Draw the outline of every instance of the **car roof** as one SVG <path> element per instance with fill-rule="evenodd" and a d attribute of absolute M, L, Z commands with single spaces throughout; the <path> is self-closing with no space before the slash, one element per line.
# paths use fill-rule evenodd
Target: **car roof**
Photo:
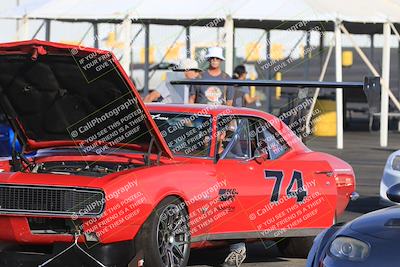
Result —
<path fill-rule="evenodd" d="M 207 114 L 212 115 L 226 114 L 227 115 L 231 114 L 240 115 L 250 115 L 267 118 L 268 120 L 276 118 L 275 116 L 270 114 L 263 111 L 253 109 L 249 108 L 239 107 L 235 107 L 222 105 L 218 105 L 194 104 L 175 104 L 153 103 L 147 103 L 146 105 L 150 111 L 178 112 L 195 113 L 207 115 Z"/>
<path fill-rule="evenodd" d="M 229 114 L 248 116 L 253 116 L 262 118 L 268 121 L 281 134 L 284 134 L 288 143 L 290 136 L 289 132 L 293 134 L 289 127 L 280 119 L 273 115 L 262 111 L 249 108 L 227 106 L 223 105 L 190 104 L 175 104 L 153 103 L 147 103 L 146 106 L 150 112 L 160 112 L 183 113 L 218 116 L 219 115 L 231 115 Z M 296 142 L 291 141 L 290 145 L 292 149 L 305 151 L 309 149 L 298 139 Z"/>

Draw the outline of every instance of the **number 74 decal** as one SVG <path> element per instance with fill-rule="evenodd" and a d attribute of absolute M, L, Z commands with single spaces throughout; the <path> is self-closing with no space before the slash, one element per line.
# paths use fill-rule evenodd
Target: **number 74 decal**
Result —
<path fill-rule="evenodd" d="M 294 171 L 289 185 L 286 190 L 286 194 L 288 198 L 297 198 L 296 202 L 302 202 L 307 195 L 307 191 L 304 187 L 303 177 L 302 173 L 298 171 Z M 283 178 L 284 176 L 284 172 L 280 171 L 264 170 L 265 174 L 265 179 L 274 179 L 276 180 L 274 185 L 273 190 L 271 197 L 271 202 L 277 202 L 279 197 Z M 295 190 L 292 190 L 296 182 L 296 186 L 297 185 Z"/>

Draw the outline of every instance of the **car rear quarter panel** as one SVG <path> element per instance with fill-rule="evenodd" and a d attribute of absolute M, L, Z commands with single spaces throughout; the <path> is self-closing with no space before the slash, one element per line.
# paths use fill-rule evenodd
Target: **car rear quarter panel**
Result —
<path fill-rule="evenodd" d="M 354 171 L 350 164 L 332 155 L 320 152 L 310 152 L 306 153 L 302 153 L 298 155 L 298 158 L 302 160 L 317 160 L 324 161 L 328 163 L 333 176 L 334 176 L 337 190 L 337 194 L 336 215 L 342 214 L 347 206 L 350 200 L 350 194 L 355 191 L 356 182 L 355 177 Z M 317 169 L 314 171 L 328 171 L 326 170 L 321 170 Z"/>

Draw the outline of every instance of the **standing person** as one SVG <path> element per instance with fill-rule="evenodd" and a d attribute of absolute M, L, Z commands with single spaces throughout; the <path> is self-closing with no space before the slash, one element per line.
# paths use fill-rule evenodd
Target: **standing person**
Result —
<path fill-rule="evenodd" d="M 234 92 L 231 86 L 200 85 L 199 85 L 191 86 L 190 92 L 189 103 L 211 104 L 220 105 L 224 104 L 232 106 L 233 102 L 233 96 Z M 225 59 L 223 55 L 223 51 L 221 47 L 210 47 L 205 57 L 209 63 L 209 68 L 198 78 L 206 80 L 219 79 L 217 80 L 226 79 L 230 79 L 229 75 L 221 70 L 221 64 Z"/>
<path fill-rule="evenodd" d="M 239 87 L 235 87 L 234 94 L 233 106 L 240 107 L 245 107 L 250 104 L 259 101 L 259 96 L 251 97 L 250 94 L 250 88 L 247 86 L 241 86 Z M 247 73 L 246 69 L 244 65 L 239 65 L 235 67 L 233 75 L 233 79 L 245 80 L 246 79 Z"/>
<path fill-rule="evenodd" d="M 170 80 L 167 76 L 167 80 L 163 82 L 154 90 L 146 96 L 144 97 L 143 102 L 147 103 L 155 101 L 162 96 L 161 103 L 184 103 L 182 96 L 177 91 L 174 86 L 169 83 Z M 175 79 L 193 79 L 197 78 L 201 70 L 198 65 L 197 61 L 189 58 L 187 58 L 180 61 L 176 68 L 173 69 L 174 72 L 182 72 L 182 75 L 176 75 L 181 77 L 175 77 Z"/>

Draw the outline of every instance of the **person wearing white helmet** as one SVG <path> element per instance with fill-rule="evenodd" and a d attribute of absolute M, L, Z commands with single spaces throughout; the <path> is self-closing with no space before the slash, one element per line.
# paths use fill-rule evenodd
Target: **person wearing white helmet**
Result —
<path fill-rule="evenodd" d="M 169 82 L 171 80 L 167 75 L 167 80 L 163 82 L 154 90 L 146 96 L 144 97 L 143 101 L 148 103 L 155 101 L 162 96 L 161 103 L 183 103 L 183 100 L 180 94 L 176 90 Z M 177 66 L 172 69 L 175 72 L 179 72 L 183 75 L 175 75 L 174 79 L 196 79 L 201 71 L 197 62 L 198 61 L 188 58 L 181 60 Z"/>
<path fill-rule="evenodd" d="M 189 103 L 211 104 L 215 104 L 219 105 L 223 104 L 228 105 L 232 105 L 233 102 L 234 92 L 231 86 L 200 85 L 191 86 L 190 91 Z M 207 52 L 206 56 L 205 56 L 209 63 L 208 70 L 201 74 L 199 78 L 201 79 L 208 80 L 216 79 L 217 80 L 226 79 L 230 79 L 229 75 L 221 70 L 221 64 L 225 59 L 223 55 L 223 49 L 220 47 L 210 47 Z"/>

